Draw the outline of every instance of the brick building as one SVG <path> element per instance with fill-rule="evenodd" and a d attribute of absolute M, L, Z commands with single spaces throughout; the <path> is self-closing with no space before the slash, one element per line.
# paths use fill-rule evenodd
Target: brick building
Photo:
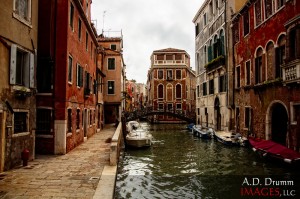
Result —
<path fill-rule="evenodd" d="M 235 103 L 236 107 L 235 110 L 236 130 L 244 134 L 252 133 L 256 136 L 266 139 L 270 139 L 299 151 L 300 143 L 300 64 L 299 60 L 300 56 L 300 2 L 296 0 L 281 0 L 275 1 L 255 0 L 249 2 L 234 16 L 232 20 L 233 42 L 234 46 L 233 51 L 234 55 L 233 59 L 234 73 Z"/>
<path fill-rule="evenodd" d="M 13 168 L 21 163 L 21 153 L 24 149 L 28 149 L 30 153 L 30 159 L 34 159 L 35 152 L 34 148 L 35 132 L 34 134 L 36 116 L 35 115 L 35 100 L 36 84 L 35 80 L 36 62 L 38 22 L 38 0 L 32 0 L 27 4 L 23 4 L 23 1 L 17 0 L 10 1 L 6 0 L 1 2 L 0 13 L 0 71 L 1 75 L 0 82 L 0 172 Z"/>
<path fill-rule="evenodd" d="M 73 149 L 96 132 L 98 120 L 102 120 L 96 110 L 96 96 L 97 86 L 96 75 L 97 53 L 98 43 L 96 37 L 96 32 L 91 23 L 91 0 L 72 0 L 60 1 L 44 0 L 39 2 L 39 32 L 37 78 L 37 104 L 36 153 L 45 153 L 64 154 Z"/>
<path fill-rule="evenodd" d="M 151 59 L 151 67 L 148 72 L 147 88 L 148 90 L 148 99 L 147 106 L 153 107 L 153 110 L 161 110 L 178 111 L 187 114 L 194 112 L 195 108 L 195 74 L 192 70 L 190 66 L 190 57 L 188 53 L 184 50 L 177 49 L 171 48 L 156 50 L 152 52 Z M 154 116 L 154 121 L 161 122 L 177 122 L 180 120 L 169 116 L 160 115 L 158 116 Z"/>
<path fill-rule="evenodd" d="M 98 42 L 103 48 L 104 57 L 103 58 L 103 73 L 106 75 L 105 80 L 103 83 L 104 101 L 104 107 L 105 117 L 104 119 L 105 123 L 114 123 L 117 121 L 121 121 L 121 116 L 122 112 L 125 108 L 125 97 L 124 97 L 126 73 L 125 72 L 126 66 L 124 62 L 123 55 L 123 37 L 121 31 L 119 36 L 113 37 L 109 37 L 102 34 L 97 38 Z"/>

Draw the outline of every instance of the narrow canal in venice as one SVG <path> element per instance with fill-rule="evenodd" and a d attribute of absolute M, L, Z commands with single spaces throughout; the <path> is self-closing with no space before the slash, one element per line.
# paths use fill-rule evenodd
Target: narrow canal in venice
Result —
<path fill-rule="evenodd" d="M 135 198 L 139 199 L 144 198 L 148 199 L 153 198 L 209 198 L 213 199 L 217 198 L 221 199 L 232 198 L 248 198 L 247 195 L 254 194 L 255 197 L 249 198 L 266 198 L 267 193 L 269 197 L 273 194 L 285 194 L 282 190 L 295 190 L 300 197 L 299 184 L 296 180 L 300 177 L 299 169 L 294 169 L 285 166 L 267 162 L 266 160 L 262 159 L 249 148 L 232 147 L 228 147 L 214 140 L 203 140 L 195 137 L 185 129 L 186 125 L 179 124 L 167 124 L 151 125 L 147 123 L 141 123 L 143 128 L 152 133 L 154 139 L 153 146 L 147 149 L 136 150 L 132 149 L 126 149 L 120 158 L 115 193 L 115 198 Z M 283 186 L 268 185 L 271 180 L 276 181 L 293 182 L 293 185 Z M 250 189 L 254 190 L 251 194 Z M 266 178 L 268 181 L 266 185 Z"/>

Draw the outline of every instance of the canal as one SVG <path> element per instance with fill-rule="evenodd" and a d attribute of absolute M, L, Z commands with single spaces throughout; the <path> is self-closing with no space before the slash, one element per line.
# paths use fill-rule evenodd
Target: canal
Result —
<path fill-rule="evenodd" d="M 297 193 L 298 197 L 300 196 L 299 185 L 298 179 L 300 175 L 299 169 L 289 167 L 268 162 L 257 155 L 250 148 L 234 147 L 228 147 L 214 140 L 204 140 L 194 137 L 191 132 L 186 131 L 186 125 L 178 124 L 165 124 L 151 125 L 147 123 L 141 123 L 143 128 L 152 133 L 154 139 L 153 146 L 147 149 L 136 150 L 132 149 L 126 149 L 121 156 L 118 171 L 115 192 L 115 198 L 185 198 L 209 198 L 213 199 L 217 198 L 221 199 L 230 198 L 249 198 L 263 198 L 281 195 L 284 198 Z M 269 183 L 281 182 L 274 185 Z"/>

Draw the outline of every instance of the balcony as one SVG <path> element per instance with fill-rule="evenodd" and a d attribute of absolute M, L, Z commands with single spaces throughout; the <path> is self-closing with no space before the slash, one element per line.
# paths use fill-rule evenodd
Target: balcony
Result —
<path fill-rule="evenodd" d="M 208 73 L 220 67 L 221 66 L 225 65 L 225 58 L 222 54 L 221 56 L 219 56 L 208 63 L 203 67 L 206 68 L 206 72 Z"/>
<path fill-rule="evenodd" d="M 184 60 L 155 60 L 154 63 L 156 65 L 170 65 L 170 64 L 172 65 L 177 64 L 181 64 L 179 65 L 184 64 L 182 65 L 187 64 Z"/>
<path fill-rule="evenodd" d="M 284 84 L 295 83 L 300 83 L 300 59 L 297 59 L 283 65 L 282 66 L 283 80 Z"/>

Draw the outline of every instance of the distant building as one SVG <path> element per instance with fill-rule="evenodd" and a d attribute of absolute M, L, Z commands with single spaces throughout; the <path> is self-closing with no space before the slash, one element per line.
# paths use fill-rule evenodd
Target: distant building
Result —
<path fill-rule="evenodd" d="M 72 0 L 60 1 L 44 0 L 39 2 L 39 32 L 37 82 L 37 103 L 36 152 L 41 153 L 64 154 L 70 151 L 96 132 L 97 126 L 97 120 L 101 120 L 96 110 L 96 83 L 97 53 L 98 43 L 96 37 L 96 32 L 91 23 L 91 0 Z"/>
<path fill-rule="evenodd" d="M 36 116 L 35 112 L 36 102 L 35 98 L 36 88 L 36 63 L 38 34 L 38 0 L 32 0 L 25 4 L 20 0 L 14 0 L 12 1 L 2 1 L 0 9 L 0 71 L 1 75 L 0 82 L 0 172 L 10 169 L 21 164 L 21 152 L 25 149 L 29 150 L 30 159 L 34 159 L 35 155 L 35 142 Z"/>
<path fill-rule="evenodd" d="M 99 44 L 104 48 L 103 69 L 103 73 L 106 75 L 103 88 L 104 92 L 104 101 L 105 123 L 114 123 L 117 121 L 121 121 L 121 115 L 125 108 L 125 98 L 124 94 L 125 88 L 125 81 L 126 75 L 125 71 L 126 67 L 123 57 L 123 37 L 121 32 L 119 37 L 109 37 L 102 34 L 97 38 Z"/>
<path fill-rule="evenodd" d="M 230 0 L 226 1 L 222 0 L 205 0 L 201 7 L 196 14 L 193 20 L 195 27 L 196 69 L 196 119 L 196 123 L 205 126 L 214 128 L 216 130 L 232 130 L 234 127 L 233 111 L 234 113 L 233 91 L 231 78 L 233 74 L 230 66 L 232 66 L 230 56 L 232 58 L 230 44 L 231 40 L 230 31 L 230 25 L 231 15 L 237 10 L 239 10 L 246 0 Z"/>
<path fill-rule="evenodd" d="M 232 18 L 233 44 L 234 55 L 233 60 L 234 71 L 235 105 L 235 119 L 237 122 L 236 130 L 244 134 L 251 133 L 258 137 L 271 140 L 299 151 L 300 145 L 300 56 L 300 2 L 295 0 L 269 1 L 264 1 L 258 0 L 249 2 Z"/>
<path fill-rule="evenodd" d="M 147 85 L 148 99 L 147 105 L 155 110 L 164 111 L 182 112 L 186 114 L 194 113 L 195 107 L 195 75 L 190 66 L 190 57 L 188 53 L 184 50 L 177 49 L 171 48 L 156 50 L 152 52 L 151 59 L 151 67 L 148 72 L 148 80 Z M 157 115 L 152 118 L 156 122 L 178 122 L 181 120 L 169 116 L 161 115 L 157 116 Z"/>

